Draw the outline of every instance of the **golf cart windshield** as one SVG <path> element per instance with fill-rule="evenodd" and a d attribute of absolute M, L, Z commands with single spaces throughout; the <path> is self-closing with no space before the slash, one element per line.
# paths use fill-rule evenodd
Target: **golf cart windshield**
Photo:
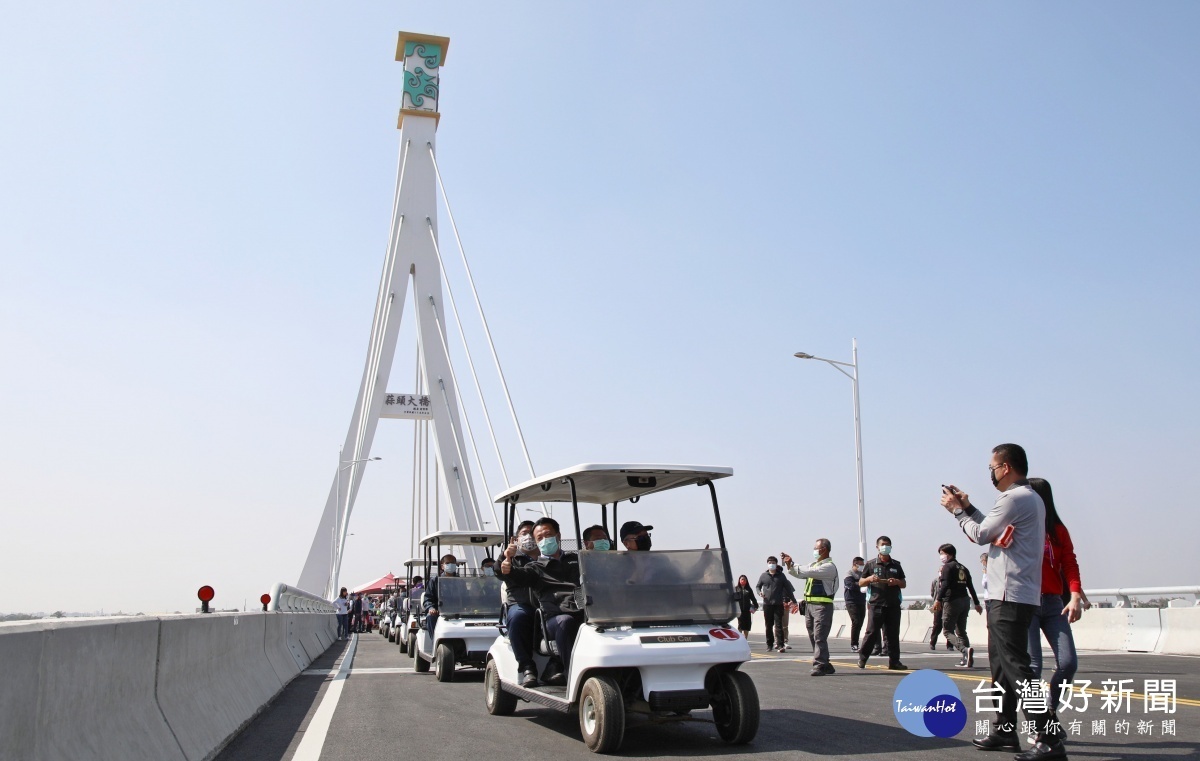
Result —
<path fill-rule="evenodd" d="M 501 611 L 501 581 L 494 577 L 480 577 L 462 578 L 445 576 L 438 579 L 439 613 L 447 619 L 462 617 L 480 617 L 499 618 Z"/>
<path fill-rule="evenodd" d="M 632 552 L 584 551 L 579 553 L 582 587 L 588 623 L 596 624 L 628 624 L 703 623 L 726 624 L 736 616 L 731 580 L 728 576 L 724 550 L 693 550 Z"/>

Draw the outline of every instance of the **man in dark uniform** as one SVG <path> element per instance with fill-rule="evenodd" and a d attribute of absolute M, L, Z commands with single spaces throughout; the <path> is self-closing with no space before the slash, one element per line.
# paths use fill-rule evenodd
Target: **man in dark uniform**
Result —
<path fill-rule="evenodd" d="M 891 539 L 886 536 L 879 536 L 876 544 L 878 555 L 865 563 L 863 575 L 859 583 L 861 587 L 870 587 L 869 605 L 870 613 L 866 639 L 860 648 L 858 665 L 860 669 L 864 668 L 872 650 L 879 642 L 882 637 L 886 637 L 890 670 L 907 670 L 906 666 L 900 662 L 899 632 L 902 613 L 902 590 L 906 585 L 905 575 L 900 563 L 891 557 Z"/>
<path fill-rule="evenodd" d="M 935 618 L 940 613 L 944 621 L 944 629 L 947 633 L 947 639 L 962 653 L 962 658 L 956 667 L 969 668 L 974 666 L 974 653 L 967 634 L 967 621 L 972 599 L 977 613 L 982 611 L 969 570 L 956 560 L 956 548 L 948 543 L 939 547 L 942 565 L 942 569 L 938 584 L 938 590 L 933 607 Z"/>
<path fill-rule="evenodd" d="M 843 579 L 843 595 L 847 612 L 851 619 L 851 649 L 854 653 L 859 651 L 860 635 L 864 621 L 866 600 L 865 595 L 859 585 L 862 574 L 862 568 L 865 561 L 860 557 L 855 557 L 852 562 L 851 572 Z"/>

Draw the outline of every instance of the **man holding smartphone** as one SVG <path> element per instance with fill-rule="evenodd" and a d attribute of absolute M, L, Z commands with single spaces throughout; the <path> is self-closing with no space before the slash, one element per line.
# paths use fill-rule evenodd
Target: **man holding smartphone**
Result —
<path fill-rule="evenodd" d="M 988 466 L 991 481 L 1000 494 L 991 510 L 985 515 L 971 504 L 968 496 L 953 485 L 943 486 L 941 505 L 958 520 L 965 535 L 976 544 L 989 545 L 987 568 L 987 621 L 989 633 L 988 654 L 993 684 L 1003 689 L 1001 710 L 990 736 L 973 741 L 982 750 L 1020 750 L 1019 736 L 1016 730 L 1018 683 L 1033 684 L 1037 679 L 1031 667 L 1028 646 L 1028 631 L 1034 614 L 1041 602 L 1041 577 L 1045 535 L 1045 505 L 1027 481 L 1028 461 L 1024 448 L 1012 443 L 995 446 Z M 1050 712 L 1032 712 L 1026 703 L 1025 716 L 1035 725 L 1036 739 L 1032 749 L 1014 756 L 1017 761 L 1067 758 L 1064 742 L 1047 731 Z"/>

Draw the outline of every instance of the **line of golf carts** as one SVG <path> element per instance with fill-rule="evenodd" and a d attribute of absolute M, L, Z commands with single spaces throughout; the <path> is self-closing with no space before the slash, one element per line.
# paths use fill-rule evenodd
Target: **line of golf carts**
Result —
<path fill-rule="evenodd" d="M 736 617 L 736 602 L 714 481 L 732 475 L 730 468 L 657 465 L 606 465 L 584 464 L 525 482 L 495 497 L 504 507 L 504 533 L 441 531 L 421 539 L 425 557 L 406 561 L 407 591 L 390 625 L 391 637 L 413 659 L 416 672 L 434 671 L 439 681 L 451 681 L 457 667 L 484 668 L 484 706 L 494 717 L 512 714 L 523 701 L 577 715 L 583 740 L 592 752 L 611 753 L 620 749 L 628 714 L 638 714 L 657 722 L 698 720 L 691 712 L 710 708 L 718 735 L 729 744 L 751 742 L 759 726 L 759 699 L 752 679 L 738 667 L 751 659 L 749 644 L 729 623 Z M 642 497 L 688 486 L 701 487 L 707 494 L 716 523 L 719 547 L 693 550 L 606 551 L 579 550 L 580 583 L 574 601 L 582 619 L 566 671 L 565 685 L 521 686 L 517 661 L 505 632 L 502 579 L 468 572 L 437 578 L 438 615 L 432 632 L 428 630 L 423 603 L 424 590 L 412 580 L 421 569 L 427 582 L 436 571 L 443 549 L 464 548 L 497 559 L 516 529 L 519 503 L 570 503 L 574 521 L 574 546 L 584 548 L 580 526 L 596 523 L 614 533 L 620 502 L 637 503 L 639 515 L 645 515 Z M 540 614 L 534 633 L 534 654 L 539 674 L 558 653 Z M 595 516 L 580 516 L 580 504 L 595 510 Z"/>

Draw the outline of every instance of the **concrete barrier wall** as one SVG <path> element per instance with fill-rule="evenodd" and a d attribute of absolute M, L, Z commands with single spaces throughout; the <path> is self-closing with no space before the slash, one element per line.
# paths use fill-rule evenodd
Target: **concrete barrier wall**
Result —
<path fill-rule="evenodd" d="M 323 613 L 252 613 L 43 621 L 0 624 L 0 738 L 0 756 L 7 761 L 51 761 L 85 759 L 120 759 L 127 761 L 201 761 L 212 757 L 316 656 L 296 660 L 286 642 L 291 632 L 313 643 L 331 642 L 336 625 L 334 616 Z"/>
<path fill-rule="evenodd" d="M 1071 627 L 1077 648 L 1083 650 L 1131 652 L 1151 652 L 1163 654 L 1200 655 L 1200 607 L 1181 608 L 1093 608 Z M 914 644 L 923 643 L 926 650 L 934 614 L 929 610 L 904 610 L 901 621 L 901 642 Z M 976 614 L 973 609 L 968 618 L 967 633 L 973 647 L 980 652 L 986 651 L 988 640 L 985 614 Z M 806 653 L 808 649 L 807 634 L 803 618 L 793 615 L 789 630 L 790 642 L 795 652 Z M 831 636 L 848 640 L 850 633 L 850 616 L 845 610 L 835 610 Z M 752 632 L 760 635 L 765 631 L 761 612 L 752 616 Z"/>

